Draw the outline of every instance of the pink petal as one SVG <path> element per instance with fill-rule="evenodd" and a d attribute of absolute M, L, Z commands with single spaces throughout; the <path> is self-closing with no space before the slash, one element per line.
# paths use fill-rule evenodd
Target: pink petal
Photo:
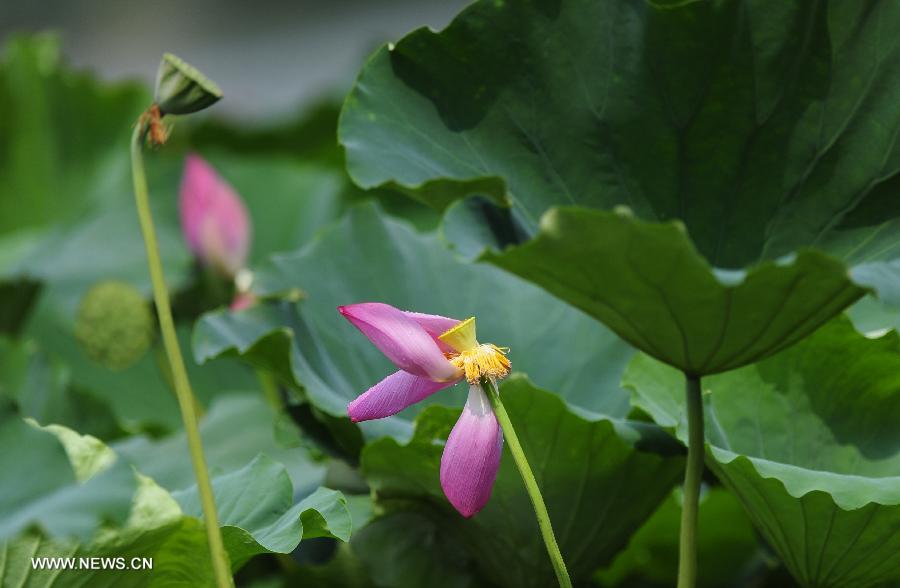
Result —
<path fill-rule="evenodd" d="M 459 323 L 459 320 L 438 315 L 433 315 L 429 314 L 405 311 L 404 314 L 413 319 L 418 323 L 431 335 L 436 338 Z"/>
<path fill-rule="evenodd" d="M 249 248 L 251 230 L 247 212 L 242 201 L 231 186 L 217 174 L 209 164 L 197 155 L 191 154 L 187 158 L 180 188 L 179 206 L 183 233 L 190 248 L 205 264 L 215 267 L 227 275 L 233 275 L 245 264 Z"/>
<path fill-rule="evenodd" d="M 443 382 L 459 379 L 460 371 L 449 362 L 433 338 L 418 322 L 401 311 L 389 305 L 381 303 L 361 303 L 347 306 L 342 306 L 337 309 L 399 368 L 411 374 Z"/>
<path fill-rule="evenodd" d="M 465 517 L 471 517 L 482 509 L 489 499 L 499 467 L 502 453 L 503 435 L 486 395 L 479 385 L 472 385 L 463 411 L 448 438 L 441 460 L 440 478 L 443 491 L 452 505 Z"/>
<path fill-rule="evenodd" d="M 452 348 L 448 345 L 439 340 L 439 336 L 459 323 L 459 320 L 437 315 L 426 314 L 406 311 L 405 314 L 420 324 L 432 337 L 438 345 L 442 352 L 453 352 Z"/>
<path fill-rule="evenodd" d="M 348 414 L 353 422 L 357 422 L 382 418 L 393 415 L 442 389 L 452 386 L 456 382 L 436 382 L 426 378 L 418 377 L 401 370 L 390 375 L 358 397 L 348 405 Z"/>

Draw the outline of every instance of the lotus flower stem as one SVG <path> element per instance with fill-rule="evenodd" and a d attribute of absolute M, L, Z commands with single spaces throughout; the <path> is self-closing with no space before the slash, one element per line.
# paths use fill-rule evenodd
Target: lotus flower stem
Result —
<path fill-rule="evenodd" d="M 143 118 L 136 124 L 131 143 L 131 159 L 135 200 L 146 250 L 154 297 L 164 345 L 168 359 L 175 390 L 183 421 L 202 507 L 217 588 L 230 588 L 234 586 L 227 555 L 220 531 L 213 492 L 205 460 L 195 409 L 195 403 L 177 338 L 162 267 L 158 245 L 151 212 L 142 154 L 142 145 L 148 129 Z"/>
<path fill-rule="evenodd" d="M 572 584 L 564 561 L 554 534 L 548 512 L 539 488 L 515 431 L 499 395 L 495 383 L 487 378 L 482 378 L 482 386 L 486 393 L 508 445 L 510 452 L 522 478 L 535 512 L 536 518 L 559 584 L 560 588 L 571 588 Z"/>
<path fill-rule="evenodd" d="M 694 588 L 697 575 L 697 531 L 699 496 L 704 466 L 704 427 L 701 385 L 699 376 L 686 375 L 686 399 L 688 426 L 688 453 L 683 490 L 683 502 L 680 534 L 678 588 Z"/>

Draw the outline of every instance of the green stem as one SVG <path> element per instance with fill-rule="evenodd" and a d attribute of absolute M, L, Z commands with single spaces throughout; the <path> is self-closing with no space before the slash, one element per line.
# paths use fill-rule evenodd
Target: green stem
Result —
<path fill-rule="evenodd" d="M 560 588 L 571 588 L 572 584 L 568 574 L 567 569 L 552 529 L 550 518 L 541 493 L 534 476 L 512 424 L 506 411 L 494 382 L 483 378 L 482 386 L 486 393 L 502 430 L 515 463 L 520 473 L 533 506 L 539 527 L 549 556 L 555 571 Z"/>
<path fill-rule="evenodd" d="M 214 574 L 218 588 L 230 588 L 234 586 L 227 555 L 220 532 L 212 488 L 204 457 L 195 408 L 195 403 L 177 338 L 162 267 L 149 201 L 148 190 L 142 155 L 142 143 L 146 132 L 142 120 L 136 126 L 131 143 L 132 172 L 136 205 L 146 250 L 154 297 L 162 336 L 183 421 L 203 511 Z"/>
<path fill-rule="evenodd" d="M 688 425 L 688 453 L 683 490 L 683 499 L 679 555 L 679 568 L 677 588 L 695 588 L 697 574 L 697 529 L 699 498 L 701 483 L 704 467 L 704 457 L 705 453 L 703 412 L 700 377 L 686 374 L 686 398 Z"/>

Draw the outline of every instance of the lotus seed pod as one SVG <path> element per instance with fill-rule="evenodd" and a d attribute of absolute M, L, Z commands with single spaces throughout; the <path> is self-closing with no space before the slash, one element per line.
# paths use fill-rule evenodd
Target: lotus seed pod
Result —
<path fill-rule="evenodd" d="M 174 55 L 165 53 L 158 69 L 156 84 L 155 101 L 163 115 L 168 114 L 180 115 L 193 113 L 206 108 L 221 99 L 222 93 L 219 87 L 194 67 Z"/>
<path fill-rule="evenodd" d="M 141 293 L 130 284 L 118 281 L 103 281 L 92 286 L 81 300 L 76 319 L 75 336 L 88 355 L 99 363 L 112 370 L 122 370 L 139 360 L 150 347 L 154 334 L 154 321 L 149 305 Z"/>

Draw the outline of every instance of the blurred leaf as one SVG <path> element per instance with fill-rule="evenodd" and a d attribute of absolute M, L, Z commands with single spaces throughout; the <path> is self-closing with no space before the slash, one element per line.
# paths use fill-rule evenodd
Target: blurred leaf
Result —
<path fill-rule="evenodd" d="M 125 522 L 136 487 L 132 470 L 121 460 L 110 460 L 105 446 L 95 439 L 82 437 L 62 427 L 46 429 L 27 423 L 11 412 L 4 404 L 0 404 L 0 446 L 6 448 L 0 455 L 0 469 L 5 480 L 15 480 L 14 484 L 6 483 L 0 489 L 0 539 L 7 539 L 29 529 L 37 528 L 53 537 L 89 537 L 103 522 Z M 104 467 L 94 468 L 84 465 L 100 459 Z"/>
<path fill-rule="evenodd" d="M 43 588 L 52 582 L 54 586 L 197 587 L 214 585 L 203 523 L 196 517 L 201 513 L 193 489 L 176 494 L 177 501 L 149 478 L 140 475 L 140 486 L 127 523 L 123 526 L 105 528 L 89 542 L 81 544 L 48 540 L 38 535 L 29 534 L 4 544 L 0 554 L 0 584 L 34 588 Z M 283 467 L 267 457 L 261 455 L 242 469 L 214 478 L 213 482 L 224 538 L 234 570 L 255 554 L 272 552 L 287 553 L 296 548 L 302 538 L 328 536 L 346 539 L 350 522 L 344 499 L 338 492 L 322 489 L 296 503 L 290 481 Z M 123 557 L 126 567 L 133 557 L 152 558 L 152 570 L 82 570 L 77 573 L 32 569 L 32 557 Z"/>
<path fill-rule="evenodd" d="M 40 291 L 40 282 L 25 279 L 16 279 L 18 280 L 0 281 L 0 334 L 18 335 L 27 319 Z"/>
<path fill-rule="evenodd" d="M 557 396 L 533 386 L 526 378 L 514 376 L 503 383 L 501 393 L 544 496 L 564 558 L 574 582 L 584 581 L 624 546 L 633 532 L 650 516 L 680 477 L 683 461 L 662 433 L 650 424 L 599 418 L 587 419 L 571 411 Z M 369 444 L 362 455 L 363 470 L 384 507 L 407 510 L 404 501 L 417 501 L 437 522 L 441 538 L 464 546 L 474 564 L 467 569 L 495 585 L 517 587 L 553 585 L 555 579 L 521 479 L 507 450 L 489 504 L 472 519 L 463 519 L 448 503 L 438 482 L 442 443 L 458 415 L 458 411 L 433 406 L 419 416 L 415 437 L 405 446 L 388 437 Z M 428 575 L 432 570 L 419 559 L 439 557 L 429 549 L 444 553 L 439 542 L 422 541 L 416 551 L 403 555 L 419 562 L 399 564 Z M 407 578 L 390 586 L 426 585 L 426 578 Z M 361 555 L 364 561 L 377 558 L 377 554 Z M 381 574 L 389 574 L 380 563 Z"/>
<path fill-rule="evenodd" d="M 296 117 L 267 126 L 238 126 L 223 120 L 209 120 L 191 131 L 191 141 L 200 148 L 226 149 L 242 156 L 254 157 L 258 156 L 293 157 L 300 161 L 311 162 L 343 168 L 344 158 L 335 136 L 335 131 L 340 110 L 340 100 L 327 98 L 303 108 Z"/>
<path fill-rule="evenodd" d="M 121 433 L 120 427 L 109 406 L 92 394 L 72 385 L 67 368 L 50 357 L 31 342 L 18 342 L 0 338 L 0 398 L 4 397 L 17 405 L 20 414 L 41 423 L 51 423 L 63 425 L 83 433 L 103 438 L 113 438 Z"/>
<path fill-rule="evenodd" d="M 880 337 L 890 330 L 900 331 L 900 309 L 890 307 L 872 296 L 866 296 L 850 308 L 847 313 L 857 330 L 871 337 Z"/>
<path fill-rule="evenodd" d="M 58 39 L 50 35 L 13 36 L 6 42 L 0 67 L 0 109 L 4 114 L 0 123 L 0 233 L 72 219 L 98 205 L 111 203 L 129 194 L 128 142 L 132 125 L 150 101 L 149 93 L 136 84 L 102 85 L 91 76 L 72 72 L 62 66 Z"/>
<path fill-rule="evenodd" d="M 375 53 L 364 67 L 342 110 L 339 133 L 351 175 L 361 187 L 389 186 L 443 208 L 458 198 L 479 194 L 510 205 L 513 224 L 535 240 L 503 252 L 488 252 L 486 260 L 537 284 L 602 321 L 646 353 L 689 372 L 708 374 L 734 368 L 775 352 L 812 331 L 871 288 L 886 302 L 900 306 L 900 208 L 895 203 L 900 184 L 900 158 L 899 43 L 889 32 L 900 27 L 900 6 L 889 0 L 855 3 L 803 1 L 788 3 L 595 1 L 591 0 L 476 1 L 439 33 L 423 27 Z M 625 206 L 648 224 L 602 212 Z M 496 237 L 482 231 L 482 248 L 497 246 Z M 466 249 L 479 231 L 468 231 Z"/>
<path fill-rule="evenodd" d="M 702 495 L 700 505 L 697 543 L 702 572 L 697 579 L 697 586 L 711 588 L 742 585 L 740 581 L 748 572 L 757 550 L 757 542 L 752 525 L 743 511 L 740 502 L 728 491 L 720 487 L 713 487 Z M 626 550 L 620 552 L 611 565 L 595 575 L 595 580 L 602 586 L 635 586 L 640 580 L 649 581 L 660 586 L 672 586 L 677 582 L 681 504 L 680 492 L 675 491 L 632 537 Z"/>
<path fill-rule="evenodd" d="M 265 402 L 260 393 L 217 396 L 200 423 L 200 433 L 204 444 L 206 461 L 211 472 L 233 472 L 261 453 L 280 461 L 286 469 L 298 494 L 307 495 L 323 483 L 325 476 L 325 464 L 317 462 L 301 444 L 299 431 L 291 425 L 279 422 L 278 417 Z M 186 438 L 182 429 L 162 439 L 155 440 L 142 436 L 131 437 L 112 446 L 126 461 L 170 491 L 182 490 L 194 484 L 194 476 L 190 458 L 185 450 Z M 279 439 L 277 428 L 290 427 L 296 438 L 296 445 L 287 445 Z"/>
<path fill-rule="evenodd" d="M 178 429 L 182 423 L 171 383 L 167 361 L 161 340 L 157 340 L 153 348 L 138 362 L 121 371 L 113 371 L 91 359 L 74 338 L 69 316 L 56 316 L 50 308 L 32 323 L 31 335 L 48 358 L 65 366 L 71 386 L 84 391 L 108 406 L 123 429 L 134 432 L 149 431 L 156 433 Z M 234 361 L 222 360 L 200 367 L 188 355 L 186 364 L 194 392 L 201 404 L 208 404 L 216 395 L 238 391 L 257 390 L 257 380 L 246 366 Z M 189 348 L 189 329 L 185 326 L 177 328 L 182 349 Z M 30 388 L 25 391 L 30 395 L 39 394 L 38 390 Z"/>
<path fill-rule="evenodd" d="M 338 218 L 342 206 L 341 195 L 347 184 L 345 174 L 319 163 L 296 162 L 283 156 L 242 156 L 214 150 L 204 154 L 222 177 L 232 184 L 247 205 L 252 225 L 251 263 L 256 264 L 266 260 L 272 253 L 297 249 L 311 240 L 319 229 Z"/>
<path fill-rule="evenodd" d="M 347 402 L 397 369 L 335 310 L 338 305 L 366 301 L 383 301 L 401 308 L 461 318 L 477 315 L 480 339 L 509 347 L 514 369 L 528 373 L 537 384 L 558 390 L 572 405 L 593 412 L 624 416 L 628 404 L 617 383 L 631 352 L 630 348 L 596 322 L 526 283 L 483 266 L 472 265 L 456 259 L 433 234 L 419 234 L 406 225 L 383 215 L 373 204 L 352 208 L 339 224 L 323 231 L 319 239 L 295 253 L 276 256 L 257 272 L 256 292 L 266 296 L 301 288 L 306 296 L 295 308 L 258 308 L 235 314 L 222 311 L 209 314 L 199 321 L 194 332 L 194 355 L 200 363 L 223 354 L 244 354 L 249 361 L 268 367 L 304 391 L 310 402 L 326 413 L 344 419 Z M 415 406 L 397 417 L 363 424 L 363 431 L 372 436 L 387 434 L 408 437 L 411 432 L 410 419 L 421 409 Z M 431 401 L 462 405 L 461 389 L 436 395 Z M 557 333 L 566 332 L 565 345 L 558 344 Z"/>
<path fill-rule="evenodd" d="M 108 403 L 123 426 L 132 430 L 167 430 L 179 425 L 178 411 L 167 384 L 168 368 L 151 355 L 127 371 L 110 371 L 88 359 L 72 338 L 72 326 L 79 301 L 90 286 L 101 280 L 118 279 L 134 285 L 151 298 L 144 249 L 131 194 L 128 140 L 134 120 L 151 99 L 138 85 L 109 87 L 88 74 L 74 73 L 61 62 L 57 39 L 47 36 L 12 38 L 0 67 L 0 104 L 9 116 L 0 122 L 0 159 L 0 210 L 16 203 L 0 222 L 0 231 L 17 228 L 0 242 L 0 277 L 9 287 L 0 288 L 0 299 L 11 318 L 0 318 L 0 328 L 35 341 L 48 358 L 69 368 L 70 389 L 84 391 Z M 317 228 L 337 216 L 347 180 L 331 163 L 299 163 L 282 158 L 239 158 L 219 150 L 211 159 L 245 196 L 257 227 L 253 253 L 260 259 L 275 251 L 295 248 L 309 240 Z M 168 286 L 174 293 L 187 287 L 193 278 L 193 260 L 180 234 L 177 200 L 184 148 L 190 139 L 183 136 L 164 150 L 146 153 L 152 203 Z M 201 369 L 189 364 L 194 385 L 202 402 L 219 390 L 256 388 L 256 382 L 241 365 L 219 362 Z M 41 285 L 40 295 L 14 284 Z"/>
<path fill-rule="evenodd" d="M 900 539 L 894 531 L 900 522 L 900 440 L 896 433 L 900 410 L 900 339 L 895 331 L 874 340 L 858 334 L 845 318 L 833 321 L 799 345 L 757 364 L 703 380 L 708 445 L 707 464 L 740 499 L 754 523 L 801 585 L 813 586 L 858 586 L 891 585 L 900 581 Z M 676 371 L 640 354 L 629 367 L 624 382 L 634 390 L 633 402 L 661 425 L 675 428 L 677 436 L 684 440 L 683 378 Z"/>

